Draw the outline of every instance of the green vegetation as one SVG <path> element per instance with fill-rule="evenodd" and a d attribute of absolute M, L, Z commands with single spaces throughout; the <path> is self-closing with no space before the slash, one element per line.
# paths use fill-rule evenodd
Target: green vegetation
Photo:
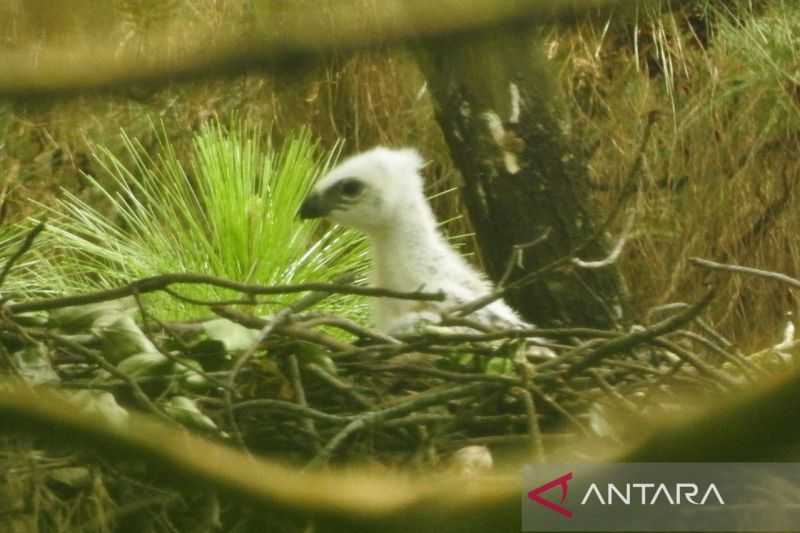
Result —
<path fill-rule="evenodd" d="M 102 194 L 115 215 L 113 219 L 67 190 L 52 206 L 42 206 L 49 218 L 48 231 L 34 244 L 33 257 L 22 274 L 11 278 L 10 291 L 25 294 L 66 294 L 122 285 L 133 280 L 170 272 L 204 273 L 252 284 L 287 284 L 305 281 L 327 281 L 346 272 L 363 272 L 367 262 L 365 243 L 356 234 L 337 228 L 322 228 L 319 223 L 300 223 L 295 214 L 315 179 L 333 163 L 339 152 L 337 145 L 322 156 L 307 131 L 286 139 L 278 148 L 256 127 L 235 119 L 229 129 L 215 122 L 203 126 L 193 140 L 190 165 L 182 164 L 161 127 L 158 132 L 157 155 L 151 157 L 144 145 L 122 134 L 132 166 L 127 166 L 107 148 L 97 147 L 98 162 L 114 181 L 113 191 L 87 176 L 93 187 Z M 185 317 L 190 307 L 170 297 L 159 297 L 158 312 L 172 318 Z M 226 298 L 222 290 L 209 287 L 195 287 L 182 293 L 188 297 L 207 301 Z M 363 305 L 351 298 L 338 298 L 337 309 L 358 315 Z"/>

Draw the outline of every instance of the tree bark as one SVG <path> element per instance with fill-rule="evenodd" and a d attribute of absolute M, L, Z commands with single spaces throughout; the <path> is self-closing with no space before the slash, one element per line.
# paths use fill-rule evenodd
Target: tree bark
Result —
<path fill-rule="evenodd" d="M 606 257 L 609 251 L 606 238 L 595 236 L 597 225 L 590 205 L 588 171 L 578 148 L 568 144 L 558 119 L 555 93 L 548 68 L 537 39 L 520 31 L 496 31 L 464 40 L 446 40 L 417 50 L 417 56 L 435 104 L 437 118 L 455 163 L 463 177 L 462 195 L 475 233 L 484 265 L 490 277 L 497 282 L 503 275 L 515 246 L 530 242 L 549 228 L 550 234 L 547 240 L 523 252 L 523 269 L 516 268 L 512 280 L 570 254 L 579 244 L 590 241 L 581 251 L 581 258 L 594 260 Z M 527 319 L 539 325 L 578 325 L 598 327 L 613 327 L 625 322 L 628 311 L 626 292 L 616 264 L 598 270 L 582 270 L 571 267 L 560 269 L 509 295 L 507 299 Z"/>

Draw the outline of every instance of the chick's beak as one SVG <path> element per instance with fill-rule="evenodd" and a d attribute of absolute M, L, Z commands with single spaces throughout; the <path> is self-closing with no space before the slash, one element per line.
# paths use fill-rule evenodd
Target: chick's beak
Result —
<path fill-rule="evenodd" d="M 322 196 L 318 193 L 311 193 L 303 202 L 298 212 L 298 217 L 303 220 L 307 219 L 318 218 L 326 215 L 329 211 Z"/>

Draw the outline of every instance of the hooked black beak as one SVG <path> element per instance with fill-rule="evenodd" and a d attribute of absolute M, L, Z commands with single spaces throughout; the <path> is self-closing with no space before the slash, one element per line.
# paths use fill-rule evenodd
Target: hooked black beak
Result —
<path fill-rule="evenodd" d="M 303 202 L 298 212 L 298 217 L 303 220 L 307 219 L 318 218 L 326 215 L 329 211 L 321 195 L 317 193 L 312 193 Z"/>

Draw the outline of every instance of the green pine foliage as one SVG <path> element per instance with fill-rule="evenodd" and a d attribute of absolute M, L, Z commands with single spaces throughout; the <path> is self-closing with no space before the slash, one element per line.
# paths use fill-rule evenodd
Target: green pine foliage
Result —
<path fill-rule="evenodd" d="M 39 239 L 33 251 L 35 259 L 15 280 L 14 293 L 63 294 L 117 286 L 139 278 L 171 272 L 203 273 L 249 283 L 268 285 L 330 280 L 346 272 L 363 273 L 367 264 L 366 244 L 360 236 L 317 221 L 301 222 L 295 214 L 318 175 L 323 174 L 338 157 L 338 146 L 324 153 L 306 131 L 300 131 L 276 147 L 258 127 L 236 120 L 230 128 L 215 122 L 204 125 L 193 139 L 190 164 L 183 164 L 160 128 L 157 155 L 153 156 L 138 142 L 123 134 L 125 147 L 134 164 L 126 166 L 110 151 L 99 146 L 95 157 L 113 178 L 115 190 L 102 187 L 98 181 L 86 176 L 114 209 L 112 218 L 68 191 L 52 206 L 44 208 L 50 219 L 48 231 Z M 156 308 L 162 316 L 183 317 L 199 309 L 159 294 Z M 217 300 L 235 296 L 218 288 L 196 286 L 179 288 L 182 295 L 201 300 Z M 333 304 L 338 312 L 358 315 L 364 310 L 360 300 L 353 298 L 331 298 L 328 308 Z M 270 303 L 281 304 L 296 296 L 271 298 Z"/>

